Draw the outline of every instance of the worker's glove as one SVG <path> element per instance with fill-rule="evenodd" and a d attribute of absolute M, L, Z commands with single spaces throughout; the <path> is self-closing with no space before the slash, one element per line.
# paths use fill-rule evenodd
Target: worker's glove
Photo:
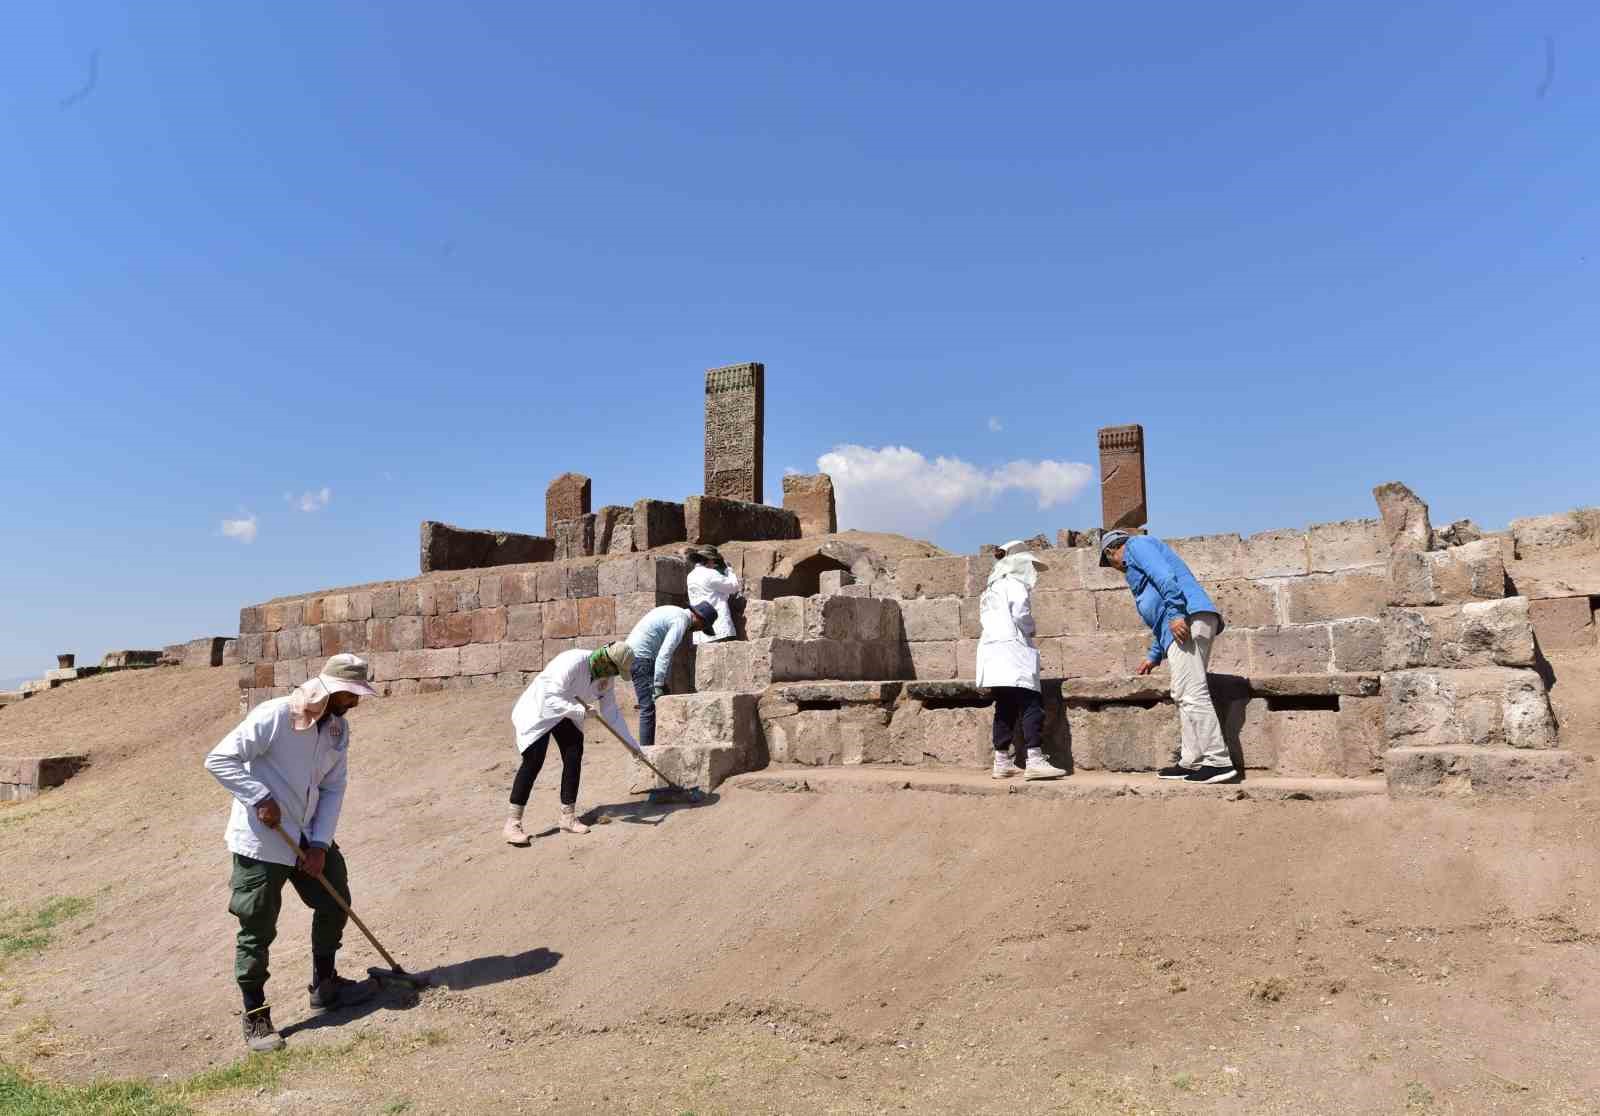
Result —
<path fill-rule="evenodd" d="M 669 687 L 662 685 L 657 685 L 653 687 L 653 696 L 658 699 L 663 696 L 669 693 Z"/>

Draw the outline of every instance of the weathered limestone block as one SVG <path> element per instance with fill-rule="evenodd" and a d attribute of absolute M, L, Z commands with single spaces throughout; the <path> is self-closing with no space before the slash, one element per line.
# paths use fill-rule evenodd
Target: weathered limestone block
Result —
<path fill-rule="evenodd" d="M 1138 633 L 1105 632 L 1086 635 L 1073 635 L 1036 640 L 1041 656 L 1042 677 L 1050 678 L 1093 677 L 1131 673 L 1145 657 L 1151 640 Z"/>
<path fill-rule="evenodd" d="M 1597 645 L 1594 600 L 1588 596 L 1573 596 L 1529 601 L 1530 617 L 1541 649 L 1546 651 L 1593 650 Z"/>
<path fill-rule="evenodd" d="M 914 642 L 941 641 L 952 641 L 958 639 L 961 633 L 960 600 L 953 597 L 911 599 L 904 601 L 900 606 L 906 640 Z M 869 638 L 876 638 L 876 632 Z"/>
<path fill-rule="evenodd" d="M 1481 747 L 1552 748 L 1556 746 L 1556 727 L 1542 678 L 1532 670 L 1497 667 L 1482 667 L 1468 670 L 1418 669 L 1384 674 L 1385 733 L 1394 747 Z"/>
<path fill-rule="evenodd" d="M 1577 775 L 1577 756 L 1565 751 L 1533 752 L 1492 748 L 1401 747 L 1388 750 L 1383 759 L 1390 796 L 1442 796 L 1472 794 L 1517 795 L 1542 791 Z"/>
<path fill-rule="evenodd" d="M 749 362 L 707 370 L 705 385 L 705 429 L 704 490 L 707 495 L 760 504 L 764 497 L 763 474 L 764 440 L 764 364 Z"/>
<path fill-rule="evenodd" d="M 1204 582 L 1204 586 L 1223 615 L 1227 627 L 1250 628 L 1276 625 L 1283 621 L 1279 611 L 1279 592 L 1272 584 L 1243 579 Z"/>
<path fill-rule="evenodd" d="M 578 600 L 579 624 L 579 636 L 608 637 L 617 631 L 616 620 L 616 598 L 608 596 L 597 596 Z"/>
<path fill-rule="evenodd" d="M 1330 629 L 1326 624 L 1303 624 L 1259 628 L 1250 633 L 1250 673 L 1255 674 L 1323 673 L 1332 669 L 1332 652 Z"/>
<path fill-rule="evenodd" d="M 1588 507 L 1561 514 L 1513 519 L 1510 526 L 1517 558 L 1523 558 L 1536 551 L 1572 547 L 1600 549 L 1600 508 Z"/>
<path fill-rule="evenodd" d="M 22 757 L 0 756 L 0 801 L 14 801 L 36 797 L 41 791 L 62 785 L 68 779 L 90 764 L 90 756 L 83 754 L 63 754 L 38 757 Z"/>
<path fill-rule="evenodd" d="M 101 661 L 101 667 L 105 670 L 112 670 L 156 666 L 163 652 L 155 650 L 119 650 L 106 652 Z"/>
<path fill-rule="evenodd" d="M 422 521 L 420 529 L 420 573 L 547 561 L 555 556 L 556 545 L 550 538 L 516 533 L 466 529 L 435 521 Z M 351 619 L 359 617 L 339 617 L 338 619 Z"/>
<path fill-rule="evenodd" d="M 1419 667 L 1471 668 L 1485 666 L 1532 667 L 1535 660 L 1534 631 L 1527 599 L 1515 597 L 1498 600 L 1427 608 L 1387 608 L 1383 616 L 1383 670 L 1396 671 Z"/>
<path fill-rule="evenodd" d="M 1306 534 L 1297 530 L 1282 529 L 1258 533 L 1244 539 L 1243 575 L 1248 578 L 1267 578 L 1305 575 L 1310 571 L 1309 547 Z"/>
<path fill-rule="evenodd" d="M 1506 574 L 1503 556 L 1497 540 L 1484 540 L 1444 550 L 1425 553 L 1398 549 L 1391 558 L 1389 567 L 1390 603 L 1397 605 L 1435 605 L 1474 600 L 1499 599 L 1506 596 Z"/>
<path fill-rule="evenodd" d="M 586 514 L 575 518 L 557 521 L 554 527 L 554 557 L 559 561 L 591 556 L 595 553 L 596 535 L 596 515 Z"/>
<path fill-rule="evenodd" d="M 1244 541 L 1237 533 L 1167 539 L 1167 543 L 1183 560 L 1198 580 L 1208 583 L 1244 577 Z"/>
<path fill-rule="evenodd" d="M 795 597 L 785 597 L 768 601 L 754 600 L 746 602 L 744 618 L 746 628 L 745 639 L 752 640 L 775 638 L 797 640 L 805 637 L 805 598 Z"/>
<path fill-rule="evenodd" d="M 1149 630 L 1138 613 L 1131 593 L 1124 589 L 1098 590 L 1088 594 L 1093 600 L 1095 616 L 1094 630 L 1102 632 L 1135 632 L 1148 634 Z"/>
<path fill-rule="evenodd" d="M 1339 711 L 1323 709 L 1293 709 L 1271 710 L 1270 706 L 1263 726 L 1274 756 L 1274 771 L 1280 775 L 1336 776 L 1345 774 L 1345 759 L 1340 739 Z"/>
<path fill-rule="evenodd" d="M 1098 438 L 1101 475 L 1102 525 L 1104 529 L 1141 527 L 1148 521 L 1146 486 L 1144 434 L 1141 424 L 1100 428 Z"/>
<path fill-rule="evenodd" d="M 644 551 L 685 542 L 687 538 L 684 504 L 651 499 L 642 499 L 634 502 L 632 520 L 634 550 Z"/>
<path fill-rule="evenodd" d="M 1341 695 L 1339 702 L 1337 731 L 1339 747 L 1343 757 L 1343 776 L 1358 777 L 1380 773 L 1384 768 L 1384 756 L 1389 744 L 1385 735 L 1385 702 L 1381 696 L 1358 697 Z"/>
<path fill-rule="evenodd" d="M 960 596 L 966 595 L 968 575 L 968 559 L 962 556 L 940 557 L 902 560 L 896 571 L 896 585 L 900 598 Z"/>
<path fill-rule="evenodd" d="M 1384 564 L 1389 556 L 1381 521 L 1374 519 L 1355 519 L 1311 525 L 1306 531 L 1311 573 L 1326 573 Z"/>
<path fill-rule="evenodd" d="M 705 746 L 731 746 L 752 761 L 759 749 L 760 727 L 757 715 L 757 695 L 747 694 L 702 692 L 690 694 L 668 694 L 657 700 L 657 741 L 667 744 Z"/>
<path fill-rule="evenodd" d="M 1154 770 L 1173 762 L 1181 735 L 1176 707 L 1168 701 L 1146 705 L 1128 704 L 1090 705 L 1068 700 L 1065 713 L 1070 737 L 1072 764 L 1076 768 L 1122 771 L 1143 771 Z"/>
<path fill-rule="evenodd" d="M 820 572 L 818 579 L 819 593 L 826 595 L 831 595 L 839 593 L 854 584 L 854 575 L 848 571 L 836 570 Z"/>
<path fill-rule="evenodd" d="M 912 676 L 917 679 L 954 679 L 956 675 L 956 648 L 954 640 L 933 642 L 910 642 L 907 647 L 911 662 Z"/>
<path fill-rule="evenodd" d="M 805 475 L 801 474 L 788 474 L 783 477 L 783 507 L 797 515 L 800 523 L 802 537 L 833 534 L 837 532 L 837 518 L 834 489 L 831 477 L 826 474 Z"/>
<path fill-rule="evenodd" d="M 1377 617 L 1387 603 L 1389 595 L 1389 583 L 1387 567 L 1379 566 L 1295 578 L 1283 583 L 1282 590 L 1285 619 L 1290 624 L 1305 623 L 1354 617 Z"/>
<path fill-rule="evenodd" d="M 689 543 L 715 545 L 733 541 L 780 540 L 801 538 L 799 517 L 792 511 L 763 504 L 714 496 L 691 496 L 685 503 L 685 525 Z"/>
<path fill-rule="evenodd" d="M 1356 672 L 1377 671 L 1382 669 L 1383 641 L 1382 622 L 1374 618 L 1363 617 L 1354 619 L 1334 621 L 1330 626 L 1333 670 L 1340 672 Z"/>
<path fill-rule="evenodd" d="M 687 597 L 687 577 L 689 569 L 688 563 L 679 555 L 667 554 L 656 554 L 642 558 L 638 567 L 638 591 Z M 574 591 L 573 596 L 580 595 Z"/>
<path fill-rule="evenodd" d="M 557 477 L 548 485 L 546 495 L 545 524 L 546 536 L 554 538 L 557 523 L 582 518 L 591 512 L 592 483 L 590 478 L 581 474 L 568 472 Z"/>
<path fill-rule="evenodd" d="M 595 554 L 628 554 L 634 550 L 634 543 L 632 526 L 633 514 L 632 507 L 608 505 L 602 507 L 596 514 Z"/>
<path fill-rule="evenodd" d="M 1487 534 L 1474 521 L 1469 518 L 1455 521 L 1446 527 L 1433 530 L 1432 549 L 1442 549 L 1482 540 Z"/>
<path fill-rule="evenodd" d="M 1096 630 L 1096 594 L 1079 591 L 1035 590 L 1032 596 L 1032 612 L 1038 638 L 1088 634 Z M 973 599 L 970 608 L 964 604 L 959 636 L 976 639 L 981 633 L 980 612 L 977 599 Z M 1131 600 L 1131 595 L 1124 592 L 1124 596 Z"/>
<path fill-rule="evenodd" d="M 1388 482 L 1377 486 L 1372 490 L 1380 512 L 1383 545 L 1390 551 L 1428 551 L 1432 541 L 1432 532 L 1427 504 L 1401 482 Z"/>

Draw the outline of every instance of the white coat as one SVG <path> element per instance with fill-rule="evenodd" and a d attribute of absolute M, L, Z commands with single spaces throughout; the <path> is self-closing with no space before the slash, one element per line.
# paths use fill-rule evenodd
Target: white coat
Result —
<path fill-rule="evenodd" d="M 572 720 L 581 731 L 586 717 L 585 705 L 596 708 L 602 718 L 613 727 L 628 745 L 636 751 L 639 747 L 618 706 L 613 678 L 592 679 L 588 661 L 591 652 L 580 648 L 561 652 L 540 672 L 514 705 L 512 716 L 518 751 L 522 752 L 564 719 Z"/>
<path fill-rule="evenodd" d="M 702 564 L 694 567 L 687 576 L 687 591 L 690 608 L 701 602 L 712 604 L 718 615 L 711 634 L 696 630 L 692 639 L 697 644 L 730 637 L 736 633 L 729 600 L 740 592 L 741 586 L 738 576 L 731 571 L 722 574 L 709 565 Z"/>
<path fill-rule="evenodd" d="M 1040 655 L 1034 644 L 1035 625 L 1031 612 L 1031 592 L 1022 582 L 1013 577 L 998 578 L 980 597 L 981 634 L 976 657 L 976 685 L 982 688 L 1001 687 L 1016 687 L 1040 691 Z"/>
<path fill-rule="evenodd" d="M 296 857 L 282 839 L 259 821 L 253 807 L 270 796 L 279 804 L 282 816 L 281 828 L 296 842 L 304 835 L 307 843 L 326 849 L 333 842 L 347 783 L 349 727 L 343 716 L 330 716 L 304 730 L 296 731 L 289 696 L 262 702 L 206 755 L 205 767 L 235 797 L 224 837 L 230 851 L 249 858 L 285 865 L 296 864 Z"/>

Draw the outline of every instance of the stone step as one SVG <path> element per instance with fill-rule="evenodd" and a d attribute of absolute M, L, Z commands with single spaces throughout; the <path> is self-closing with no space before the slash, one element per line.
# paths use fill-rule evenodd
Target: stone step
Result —
<path fill-rule="evenodd" d="M 649 760 L 677 785 L 710 791 L 731 775 L 758 768 L 767 762 L 757 715 L 757 695 L 730 692 L 668 694 L 657 700 L 656 745 L 648 751 Z M 640 765 L 640 776 L 632 788 L 635 794 L 664 785 Z"/>
<path fill-rule="evenodd" d="M 996 781 L 986 773 L 950 768 L 908 770 L 900 767 L 857 766 L 826 768 L 800 767 L 773 767 L 732 777 L 725 782 L 726 788 L 774 793 L 890 793 L 910 791 L 956 795 L 995 796 L 1016 795 L 1049 799 L 1084 799 L 1130 797 L 1160 798 L 1209 796 L 1225 800 L 1325 800 L 1384 795 L 1386 788 L 1382 778 L 1302 778 L 1254 776 L 1239 784 L 1200 786 L 1157 779 L 1151 775 L 1083 771 L 1057 780 L 1024 781 L 1021 777 Z"/>
<path fill-rule="evenodd" d="M 1438 746 L 1391 748 L 1385 755 L 1385 771 L 1391 796 L 1486 794 L 1517 794 L 1541 790 L 1577 776 L 1580 763 L 1593 758 L 1555 749 L 1523 749 Z"/>

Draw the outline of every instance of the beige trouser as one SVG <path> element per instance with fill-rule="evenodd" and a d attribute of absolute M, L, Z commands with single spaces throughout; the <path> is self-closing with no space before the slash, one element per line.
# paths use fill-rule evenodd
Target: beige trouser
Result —
<path fill-rule="evenodd" d="M 1171 696 L 1178 707 L 1181 730 L 1181 749 L 1180 762 L 1184 767 L 1207 766 L 1230 767 L 1232 762 L 1209 692 L 1206 673 L 1212 644 L 1221 619 L 1213 612 L 1200 612 L 1188 617 L 1191 639 L 1184 644 L 1174 639 L 1168 650 L 1171 673 Z"/>

